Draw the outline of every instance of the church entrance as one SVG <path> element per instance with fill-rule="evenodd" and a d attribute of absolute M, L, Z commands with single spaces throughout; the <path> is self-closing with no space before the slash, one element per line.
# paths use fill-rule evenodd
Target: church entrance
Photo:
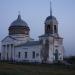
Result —
<path fill-rule="evenodd" d="M 58 50 L 56 48 L 55 53 L 55 62 L 59 61 L 58 60 Z"/>

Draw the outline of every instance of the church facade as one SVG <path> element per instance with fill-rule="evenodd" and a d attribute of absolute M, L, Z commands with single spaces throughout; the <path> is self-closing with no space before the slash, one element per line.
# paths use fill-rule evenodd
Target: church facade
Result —
<path fill-rule="evenodd" d="M 58 22 L 56 18 L 56 16 L 55 18 L 52 14 L 52 10 L 51 9 L 50 16 L 47 17 L 44 24 L 44 34 L 40 36 L 39 35 L 39 39 L 38 41 L 34 41 L 30 36 L 30 29 L 27 23 L 21 19 L 21 15 L 19 14 L 17 19 L 10 24 L 12 25 L 10 25 L 8 30 L 9 32 L 8 36 L 5 37 L 1 42 L 1 60 L 11 61 L 22 62 L 36 62 L 43 63 L 41 62 L 46 63 L 53 63 L 57 61 L 63 61 L 63 54 L 64 50 L 63 43 L 63 38 L 59 36 L 58 29 Z"/>

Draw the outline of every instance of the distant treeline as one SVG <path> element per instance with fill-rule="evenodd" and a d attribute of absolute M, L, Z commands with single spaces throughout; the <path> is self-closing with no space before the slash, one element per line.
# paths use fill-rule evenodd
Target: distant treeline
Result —
<path fill-rule="evenodd" d="M 72 64 L 75 64 L 75 56 L 71 56 L 69 57 L 65 57 L 64 60 Z"/>

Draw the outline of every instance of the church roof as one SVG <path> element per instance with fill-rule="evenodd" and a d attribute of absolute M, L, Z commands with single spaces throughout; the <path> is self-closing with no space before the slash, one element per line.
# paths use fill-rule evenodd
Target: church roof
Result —
<path fill-rule="evenodd" d="M 50 15 L 50 16 L 47 17 L 45 21 L 45 24 L 47 24 L 51 22 L 57 24 L 58 24 L 58 22 L 55 16 Z"/>
<path fill-rule="evenodd" d="M 59 39 L 64 39 L 58 35 L 59 36 L 55 36 L 50 34 L 44 34 L 38 37 L 49 37 L 47 36 L 53 37 Z"/>
<path fill-rule="evenodd" d="M 21 19 L 21 15 L 19 14 L 17 19 L 11 23 L 11 26 L 27 26 L 28 28 L 28 25 L 25 21 Z"/>
<path fill-rule="evenodd" d="M 29 41 L 29 42 L 17 45 L 17 47 L 22 46 L 29 46 L 40 45 L 41 44 L 40 41 Z"/>
<path fill-rule="evenodd" d="M 13 41 L 19 41 L 19 40 L 11 36 L 7 36 L 0 42 L 6 41 L 4 40 L 11 38 L 9 39 L 13 39 Z"/>
<path fill-rule="evenodd" d="M 48 20 L 56 20 L 56 17 L 52 16 L 49 16 L 45 19 Z"/>

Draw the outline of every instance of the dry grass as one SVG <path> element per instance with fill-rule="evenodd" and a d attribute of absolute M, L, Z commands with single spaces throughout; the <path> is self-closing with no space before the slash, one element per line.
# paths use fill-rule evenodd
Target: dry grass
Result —
<path fill-rule="evenodd" d="M 51 65 L 43 64 L 39 65 L 33 64 L 14 64 L 4 63 L 0 63 L 0 75 L 75 75 L 75 70 L 74 66 L 73 68 L 68 66 L 60 65 Z"/>

